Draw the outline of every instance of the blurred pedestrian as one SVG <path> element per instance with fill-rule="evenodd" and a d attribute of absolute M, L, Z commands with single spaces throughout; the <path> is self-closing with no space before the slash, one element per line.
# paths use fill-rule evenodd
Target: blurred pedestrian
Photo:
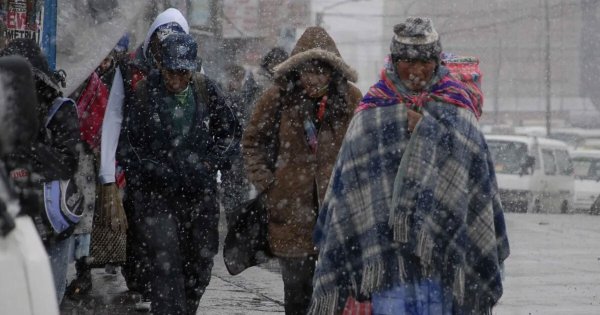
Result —
<path fill-rule="evenodd" d="M 117 68 L 122 65 L 128 62 L 129 36 L 128 32 L 120 38 L 118 42 L 108 55 L 104 58 L 100 64 L 95 70 L 95 71 L 109 90 L 112 88 L 112 84 L 115 78 Z"/>
<path fill-rule="evenodd" d="M 246 77 L 246 71 L 243 66 L 236 64 L 229 64 L 225 66 L 225 92 L 238 92 L 242 90 L 243 84 Z"/>
<path fill-rule="evenodd" d="M 94 229 L 92 235 L 92 266 L 97 267 L 103 267 L 108 274 L 116 274 L 118 266 L 124 264 L 126 260 L 126 235 L 127 226 L 122 197 L 122 191 L 124 183 L 122 171 L 115 174 L 116 184 L 106 184 L 100 180 L 101 176 L 97 176 L 98 192 L 96 202 L 97 211 L 94 217 Z M 106 166 L 102 164 L 103 149 L 108 146 L 102 146 L 103 127 L 106 114 L 111 90 L 122 56 L 127 50 L 126 44 L 128 35 L 124 35 L 113 49 L 92 74 L 90 84 L 87 89 L 88 97 L 82 96 L 78 102 L 88 99 L 92 102 L 87 108 L 88 114 L 83 116 L 92 121 L 94 127 L 98 126 L 99 128 L 86 128 L 88 132 L 93 130 L 96 141 L 93 146 L 98 167 L 98 173 L 102 173 Z M 92 83 L 95 77 L 100 78 L 96 88 Z M 111 161 L 112 170 L 120 166 L 115 165 L 115 161 Z"/>
<path fill-rule="evenodd" d="M 2 254 L 0 274 L 2 297 L 2 314 L 22 314 L 24 306 L 47 315 L 59 315 L 58 305 L 55 299 L 55 288 L 50 263 L 46 256 L 46 251 L 35 228 L 32 217 L 40 214 L 33 211 L 41 211 L 37 205 L 28 203 L 29 199 L 34 202 L 38 199 L 36 195 L 29 195 L 32 191 L 16 190 L 13 182 L 10 178 L 4 163 L 6 155 L 12 153 L 14 149 L 28 145 L 36 140 L 40 123 L 37 118 L 37 103 L 33 73 L 30 64 L 25 58 L 18 56 L 0 57 L 0 72 L 2 92 L 10 91 L 10 96 L 0 101 L 0 124 L 2 128 L 0 135 L 0 246 Z"/>
<path fill-rule="evenodd" d="M 116 69 L 116 61 L 113 54 L 114 50 L 112 50 L 101 62 L 101 63 L 95 70 L 95 71 L 102 81 L 107 87 L 112 83 Z"/>
<path fill-rule="evenodd" d="M 127 176 L 126 195 L 134 200 L 135 206 L 145 210 L 140 214 L 144 217 L 133 228 L 143 235 L 152 274 L 150 293 L 153 314 L 195 314 L 201 298 L 210 280 L 214 257 L 218 249 L 218 232 L 219 210 L 216 198 L 217 183 L 216 178 L 217 171 L 227 165 L 232 144 L 239 140 L 241 130 L 233 112 L 226 104 L 225 100 L 215 83 L 197 72 L 197 44 L 190 35 L 175 33 L 167 36 L 161 43 L 161 57 L 159 70 L 153 71 L 136 87 L 136 101 L 130 110 L 125 133 L 129 148 L 125 163 Z"/>
<path fill-rule="evenodd" d="M 48 253 L 54 278 L 58 303 L 62 301 L 66 285 L 66 279 L 72 240 L 71 236 L 74 225 L 59 233 L 48 216 L 45 206 L 44 184 L 57 180 L 70 180 L 76 172 L 81 148 L 78 119 L 75 104 L 71 99 L 63 98 L 59 83 L 64 82 L 64 78 L 50 69 L 46 59 L 38 45 L 33 40 L 25 39 L 13 39 L 1 53 L 2 56 L 18 55 L 27 59 L 32 64 L 35 80 L 36 88 L 35 92 L 38 100 L 37 115 L 39 128 L 35 141 L 19 147 L 6 158 L 6 165 L 12 178 L 20 190 L 35 190 L 38 199 L 27 204 L 32 207 L 39 207 L 32 213 L 39 213 L 33 218 Z"/>
<path fill-rule="evenodd" d="M 230 169 L 225 170 L 221 170 L 221 182 L 220 189 L 221 203 L 224 209 L 227 224 L 231 225 L 236 214 L 235 211 L 243 202 L 251 198 L 253 189 L 246 176 L 243 165 L 240 144 L 236 143 L 234 146 Z M 225 85 L 225 94 L 229 104 L 234 111 L 243 129 L 245 128 L 250 117 L 252 105 L 256 88 L 255 84 L 251 76 L 247 76 L 247 73 L 243 66 L 235 64 L 230 64 L 225 67 L 226 78 Z"/>
<path fill-rule="evenodd" d="M 84 153 L 80 155 L 79 165 L 86 168 L 87 177 L 83 178 L 87 183 L 83 192 L 85 202 L 83 216 L 73 232 L 71 254 L 69 260 L 75 262 L 76 276 L 67 287 L 65 295 L 71 298 L 78 298 L 90 292 L 92 288 L 90 250 L 92 239 L 93 220 L 96 208 L 96 180 L 97 170 L 95 157 L 99 151 L 100 129 L 108 95 L 107 89 L 95 72 L 84 83 L 80 89 L 69 97 L 76 101 L 82 145 Z"/>
<path fill-rule="evenodd" d="M 73 250 L 76 272 L 76 276 L 67 288 L 66 295 L 71 298 L 76 299 L 90 292 L 92 287 L 91 267 L 104 267 L 107 272 L 114 274 L 116 266 L 125 261 L 126 220 L 121 200 L 119 194 L 103 194 L 102 186 L 98 186 L 98 194 L 93 194 L 90 206 L 91 211 L 86 211 L 81 221 L 74 232 L 76 236 Z M 85 158 L 89 160 L 89 165 L 94 176 L 89 179 L 95 188 L 98 184 L 97 177 L 100 154 L 101 129 L 105 114 L 109 95 L 109 88 L 105 82 L 112 82 L 112 77 L 115 73 L 114 49 L 82 85 L 70 97 L 76 100 L 82 138 L 90 155 Z"/>
<path fill-rule="evenodd" d="M 463 315 L 488 314 L 502 295 L 501 266 L 509 251 L 503 214 L 489 151 L 477 121 L 480 113 L 476 95 L 460 81 L 456 80 L 440 62 L 441 44 L 439 35 L 428 18 L 412 17 L 395 26 L 389 58 L 379 80 L 364 97 L 351 123 L 341 148 L 314 234 L 319 253 L 314 282 L 314 292 L 310 314 L 338 314 L 346 302 L 371 300 L 373 314 L 459 314 Z"/>
<path fill-rule="evenodd" d="M 356 81 L 358 75 L 341 57 L 333 40 L 323 28 L 309 27 L 298 41 L 289 59 L 277 66 L 273 75 L 275 83 L 267 89 L 258 101 L 243 137 L 242 145 L 246 170 L 249 179 L 264 196 L 269 216 L 268 237 L 272 253 L 277 257 L 281 267 L 284 285 L 285 307 L 286 314 L 306 314 L 312 292 L 312 280 L 317 252 L 312 239 L 312 232 L 319 207 L 324 195 L 338 150 L 353 112 L 361 97 L 361 92 L 349 81 Z"/>
<path fill-rule="evenodd" d="M 260 66 L 253 76 L 258 88 L 258 96 L 267 89 L 273 84 L 273 78 L 275 71 L 275 67 L 279 64 L 283 62 L 289 57 L 287 52 L 283 48 L 279 47 L 273 47 L 263 56 L 260 62 Z"/>
<path fill-rule="evenodd" d="M 282 48 L 278 47 L 275 47 L 270 50 L 262 57 L 258 69 L 249 73 L 244 89 L 247 95 L 248 103 L 245 109 L 245 121 L 244 126 L 246 125 L 255 107 L 257 101 L 261 96 L 274 82 L 274 68 L 279 64 L 286 60 L 289 56 L 287 52 Z"/>

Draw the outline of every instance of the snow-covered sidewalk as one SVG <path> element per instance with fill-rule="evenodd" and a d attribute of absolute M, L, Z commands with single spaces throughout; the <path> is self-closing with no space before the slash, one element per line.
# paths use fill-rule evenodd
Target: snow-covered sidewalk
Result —
<path fill-rule="evenodd" d="M 583 214 L 566 215 L 524 214 L 507 213 L 506 218 L 511 250 L 511 255 L 506 262 L 505 271 L 504 294 L 499 305 L 494 310 L 494 315 L 519 315 L 523 314 L 540 315 L 600 315 L 600 216 L 591 216 Z M 252 268 L 237 276 L 230 276 L 223 265 L 222 256 L 217 256 L 213 273 L 213 279 L 202 301 L 198 314 L 264 314 L 283 313 L 283 285 L 279 274 L 260 268 Z"/>
<path fill-rule="evenodd" d="M 510 214 L 506 214 L 511 250 L 511 255 L 506 263 L 506 273 L 504 295 L 493 315 L 519 315 L 523 314 L 542 315 L 600 315 L 600 216 L 592 216 L 580 214 L 568 215 Z M 212 279 L 198 309 L 198 314 L 215 315 L 246 314 L 250 315 L 269 314 L 283 314 L 283 284 L 280 275 L 275 268 L 263 268 L 253 267 L 236 276 L 230 276 L 224 265 L 222 256 L 218 255 L 215 259 Z M 68 303 L 62 307 L 64 315 L 75 309 L 83 311 L 77 314 L 137 314 L 132 310 L 133 302 L 127 295 L 123 278 L 119 275 L 107 275 L 103 270 L 94 269 L 94 289 L 89 301 Z"/>
<path fill-rule="evenodd" d="M 280 274 L 267 270 L 263 268 L 253 267 L 236 276 L 230 276 L 224 265 L 222 256 L 215 257 L 215 265 L 213 268 L 213 276 L 205 294 L 202 299 L 197 314 L 218 315 L 229 315 L 238 314 L 243 315 L 278 314 L 283 314 L 283 283 Z"/>
<path fill-rule="evenodd" d="M 499 306 L 492 312 L 496 315 L 538 314 L 543 315 L 595 315 L 600 314 L 600 216 L 591 216 L 583 214 L 568 215 L 514 214 L 506 214 L 508 232 L 511 248 L 511 254 L 506 263 L 506 276 L 504 284 L 504 293 Z"/>

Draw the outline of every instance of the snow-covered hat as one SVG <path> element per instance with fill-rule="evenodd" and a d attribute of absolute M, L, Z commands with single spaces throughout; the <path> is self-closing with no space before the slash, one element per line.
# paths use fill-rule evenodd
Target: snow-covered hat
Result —
<path fill-rule="evenodd" d="M 408 17 L 405 22 L 398 24 L 394 26 L 394 36 L 390 48 L 392 56 L 405 59 L 438 59 L 442 49 L 440 38 L 432 23 L 431 19 L 423 17 Z"/>

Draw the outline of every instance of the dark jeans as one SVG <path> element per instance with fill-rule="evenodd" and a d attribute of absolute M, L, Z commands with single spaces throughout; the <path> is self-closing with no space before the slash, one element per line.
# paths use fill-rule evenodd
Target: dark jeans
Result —
<path fill-rule="evenodd" d="M 124 207 L 128 222 L 129 227 L 127 231 L 126 256 L 126 261 L 121 270 L 129 290 L 138 292 L 142 295 L 144 299 L 149 299 L 149 292 L 150 282 L 152 275 L 146 247 L 145 237 L 145 233 L 144 207 L 145 203 L 142 196 L 135 197 L 135 192 L 130 192 L 123 200 Z"/>
<path fill-rule="evenodd" d="M 284 293 L 285 315 L 305 315 L 309 309 L 313 290 L 312 282 L 315 269 L 316 256 L 308 256 L 304 258 L 278 258 L 284 283 Z"/>
<path fill-rule="evenodd" d="M 51 270 L 53 275 L 57 297 L 58 305 L 62 302 L 66 288 L 67 274 L 69 263 L 69 258 L 71 250 L 72 240 L 73 236 L 66 239 L 45 244 L 46 249 L 50 262 Z"/>
<path fill-rule="evenodd" d="M 192 315 L 196 314 L 199 303 L 211 278 L 211 272 L 213 265 L 213 258 L 218 248 L 218 212 L 215 213 L 216 205 L 206 210 L 200 216 L 193 219 L 184 214 L 192 212 L 186 207 L 178 207 L 178 214 L 173 211 L 157 211 L 152 215 L 145 218 L 146 249 L 151 266 L 152 276 L 150 283 L 150 296 L 153 314 L 178 315 Z"/>

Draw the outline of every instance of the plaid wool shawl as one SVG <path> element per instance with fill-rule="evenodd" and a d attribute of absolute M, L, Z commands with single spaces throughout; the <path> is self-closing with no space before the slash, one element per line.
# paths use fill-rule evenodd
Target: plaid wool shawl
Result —
<path fill-rule="evenodd" d="M 413 133 L 398 170 L 394 185 L 393 206 L 389 223 L 393 230 L 394 242 L 409 250 L 413 255 L 419 258 L 424 274 L 435 272 L 441 275 L 444 287 L 452 290 L 455 305 L 461 309 L 463 314 L 488 314 L 502 295 L 501 265 L 508 255 L 509 249 L 502 207 L 500 203 L 492 158 L 474 115 L 457 107 L 441 105 L 428 107 L 424 116 Z"/>
<path fill-rule="evenodd" d="M 508 245 L 501 205 L 498 198 L 495 176 L 486 144 L 473 113 L 457 106 L 430 100 L 423 105 L 424 116 L 411 136 L 407 131 L 406 106 L 376 106 L 357 112 L 349 127 L 335 166 L 314 233 L 315 241 L 320 251 L 314 278 L 314 289 L 310 314 L 334 314 L 348 296 L 368 298 L 373 292 L 401 283 L 437 275 L 441 277 L 443 287 L 453 299 L 453 314 L 486 314 L 501 296 L 500 264 L 508 255 Z"/>

